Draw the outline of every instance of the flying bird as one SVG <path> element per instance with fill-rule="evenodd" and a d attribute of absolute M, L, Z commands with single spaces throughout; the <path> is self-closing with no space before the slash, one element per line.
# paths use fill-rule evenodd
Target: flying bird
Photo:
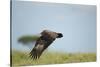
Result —
<path fill-rule="evenodd" d="M 51 31 L 47 30 L 43 30 L 41 33 L 41 35 L 37 40 L 33 49 L 31 50 L 30 55 L 30 56 L 33 60 L 36 59 L 40 58 L 41 55 L 45 49 L 47 49 L 50 44 L 54 42 L 53 41 L 57 38 L 59 38 L 63 37 L 62 33 L 58 33 Z"/>

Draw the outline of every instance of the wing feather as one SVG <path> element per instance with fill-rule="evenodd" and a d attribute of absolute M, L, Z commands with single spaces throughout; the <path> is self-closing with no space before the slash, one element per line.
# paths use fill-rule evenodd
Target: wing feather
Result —
<path fill-rule="evenodd" d="M 52 43 L 55 39 L 51 37 L 48 35 L 44 35 L 40 37 L 36 42 L 36 43 L 34 47 L 30 53 L 30 57 L 34 60 L 34 59 L 38 59 L 46 48 Z"/>
<path fill-rule="evenodd" d="M 44 45 L 40 44 L 39 44 L 35 47 L 34 47 L 30 53 L 31 58 L 36 59 L 40 57 L 44 49 Z"/>

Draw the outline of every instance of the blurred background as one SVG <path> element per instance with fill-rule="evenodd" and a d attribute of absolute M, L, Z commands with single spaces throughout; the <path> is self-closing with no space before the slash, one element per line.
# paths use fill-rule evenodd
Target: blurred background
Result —
<path fill-rule="evenodd" d="M 46 3 L 37 2 L 19 1 L 12 1 L 12 49 L 20 50 L 24 50 L 25 51 L 29 50 L 29 47 L 21 45 L 21 43 L 18 43 L 18 38 L 25 35 L 39 35 L 43 30 L 48 29 L 46 30 L 51 30 L 56 32 L 60 32 L 62 33 L 64 37 L 60 39 L 58 39 L 53 43 L 52 44 L 49 48 L 49 50 L 63 51 L 66 52 L 96 52 L 96 6 L 92 5 L 80 5 L 68 4 L 64 4 Z"/>
<path fill-rule="evenodd" d="M 54 3 L 47 3 L 39 2 L 25 1 L 21 1 L 13 0 L 12 3 L 12 49 L 12 65 L 28 65 L 49 64 L 53 64 L 66 63 L 70 63 L 75 62 L 73 63 L 80 62 L 85 62 L 96 61 L 96 6 L 94 5 L 88 5 L 70 4 L 64 4 L 58 3 L 60 4 Z M 61 33 L 63 34 L 63 37 L 59 39 L 56 39 L 42 55 L 40 58 L 41 59 L 35 60 L 35 61 L 28 57 L 29 53 L 34 46 L 36 41 L 40 35 L 40 33 L 44 30 L 49 30 Z"/>

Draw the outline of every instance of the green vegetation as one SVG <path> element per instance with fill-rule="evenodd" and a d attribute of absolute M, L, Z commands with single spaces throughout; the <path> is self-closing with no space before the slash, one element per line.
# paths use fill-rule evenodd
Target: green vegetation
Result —
<path fill-rule="evenodd" d="M 41 57 L 37 60 L 33 60 L 29 57 L 28 52 L 24 52 L 14 51 L 12 53 L 12 64 L 13 66 L 26 65 L 35 65 L 50 64 L 55 64 L 70 63 L 85 62 L 92 62 L 96 61 L 96 54 L 94 53 L 72 53 L 74 54 L 69 53 L 65 53 L 51 52 L 44 52 Z"/>
<path fill-rule="evenodd" d="M 40 37 L 35 35 L 31 36 L 27 35 L 26 36 L 22 36 L 18 38 L 18 42 L 20 42 L 24 44 L 30 43 L 35 41 Z"/>

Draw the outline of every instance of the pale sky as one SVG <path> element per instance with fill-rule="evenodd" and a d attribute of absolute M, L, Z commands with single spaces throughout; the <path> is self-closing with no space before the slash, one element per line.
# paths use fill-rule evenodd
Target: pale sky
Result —
<path fill-rule="evenodd" d="M 96 6 L 92 5 L 81 5 L 67 4 L 43 3 L 37 2 L 19 1 L 13 1 L 12 4 L 12 47 L 13 49 L 22 50 L 28 50 L 28 47 L 26 46 L 21 45 L 23 44 L 18 43 L 17 39 L 21 36 L 26 35 L 31 35 L 38 34 L 45 29 L 51 30 L 57 32 L 61 32 L 63 34 L 63 38 L 59 39 L 58 39 L 53 43 L 52 43 L 48 49 L 49 50 L 61 51 L 68 52 L 96 52 Z"/>

